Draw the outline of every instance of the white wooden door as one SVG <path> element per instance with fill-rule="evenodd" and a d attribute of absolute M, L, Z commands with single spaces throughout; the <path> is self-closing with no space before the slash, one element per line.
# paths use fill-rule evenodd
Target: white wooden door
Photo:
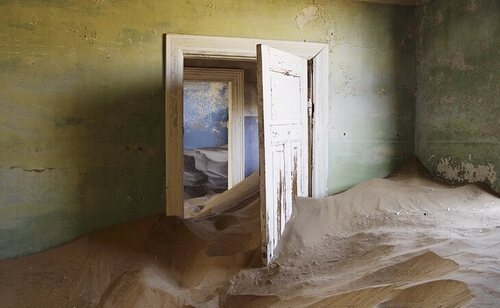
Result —
<path fill-rule="evenodd" d="M 309 166 L 308 133 L 307 60 L 291 54 L 263 45 L 257 45 L 259 113 L 260 176 L 262 250 L 264 263 L 269 264 L 273 258 L 281 236 L 292 213 L 292 206 L 295 196 L 308 196 L 308 170 Z"/>

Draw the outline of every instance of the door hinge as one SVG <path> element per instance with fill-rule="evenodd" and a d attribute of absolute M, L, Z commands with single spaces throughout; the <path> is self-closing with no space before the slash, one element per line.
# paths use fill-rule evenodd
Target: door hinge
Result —
<path fill-rule="evenodd" d="M 308 101 L 308 113 L 309 117 L 312 117 L 313 115 L 314 109 L 314 105 L 311 98 L 309 98 Z"/>

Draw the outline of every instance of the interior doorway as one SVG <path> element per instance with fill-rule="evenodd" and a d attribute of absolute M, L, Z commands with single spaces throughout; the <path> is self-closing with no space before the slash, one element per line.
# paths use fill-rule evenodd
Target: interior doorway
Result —
<path fill-rule="evenodd" d="M 183 173 L 184 159 L 183 155 L 184 75 L 184 63 L 192 59 L 208 59 L 257 61 L 257 71 L 259 158 L 260 208 L 262 258 L 264 264 L 269 264 L 274 256 L 274 251 L 289 219 L 295 198 L 303 196 L 322 197 L 327 194 L 328 162 L 328 121 L 329 105 L 328 90 L 329 78 L 328 45 L 317 43 L 180 35 L 166 35 L 165 54 L 166 110 L 166 214 L 184 217 L 183 188 Z"/>
<path fill-rule="evenodd" d="M 239 183 L 258 169 L 258 154 L 257 104 L 256 81 L 256 62 L 252 61 L 193 58 L 186 58 L 184 62 L 183 105 L 183 148 L 184 170 L 183 174 L 184 194 L 184 217 L 194 217 L 203 209 L 204 205 L 217 195 Z"/>

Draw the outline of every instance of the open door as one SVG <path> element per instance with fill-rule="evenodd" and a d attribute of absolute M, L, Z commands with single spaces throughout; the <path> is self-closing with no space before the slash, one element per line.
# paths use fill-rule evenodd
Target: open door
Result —
<path fill-rule="evenodd" d="M 258 91 L 260 166 L 261 233 L 262 237 L 262 256 L 265 265 L 269 264 L 272 260 L 281 236 L 292 213 L 292 205 L 296 196 L 308 196 L 309 153 L 308 146 L 308 104 L 307 91 L 308 87 L 307 76 L 307 60 L 285 52 L 262 45 L 257 45 L 257 87 Z"/>

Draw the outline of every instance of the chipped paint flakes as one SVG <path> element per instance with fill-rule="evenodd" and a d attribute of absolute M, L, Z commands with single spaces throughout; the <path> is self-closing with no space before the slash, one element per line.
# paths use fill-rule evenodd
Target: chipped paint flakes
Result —
<path fill-rule="evenodd" d="M 83 32 L 82 37 L 83 41 L 86 43 L 92 44 L 96 42 L 97 38 L 97 32 L 95 29 L 88 27 L 86 27 Z"/>
<path fill-rule="evenodd" d="M 301 29 L 307 24 L 314 21 L 319 18 L 318 17 L 319 7 L 314 5 L 312 5 L 305 8 L 300 12 L 296 15 L 295 21 L 297 28 Z"/>
<path fill-rule="evenodd" d="M 215 14 L 216 10 L 216 5 L 215 1 L 207 1 L 204 6 L 204 10 L 203 14 L 206 16 L 212 16 Z"/>
<path fill-rule="evenodd" d="M 487 182 L 495 186 L 495 184 L 497 177 L 495 166 L 489 163 L 487 164 L 475 164 L 471 162 L 465 161 L 461 161 L 460 163 L 456 164 L 453 163 L 451 157 L 442 158 L 437 165 L 436 169 L 439 175 L 448 180 L 462 183 L 465 182 L 469 183 L 480 182 Z"/>
<path fill-rule="evenodd" d="M 88 44 L 92 44 L 96 43 L 97 39 L 97 30 L 91 25 L 76 25 L 72 32 L 76 33 L 79 37 L 80 35 L 82 42 Z"/>

